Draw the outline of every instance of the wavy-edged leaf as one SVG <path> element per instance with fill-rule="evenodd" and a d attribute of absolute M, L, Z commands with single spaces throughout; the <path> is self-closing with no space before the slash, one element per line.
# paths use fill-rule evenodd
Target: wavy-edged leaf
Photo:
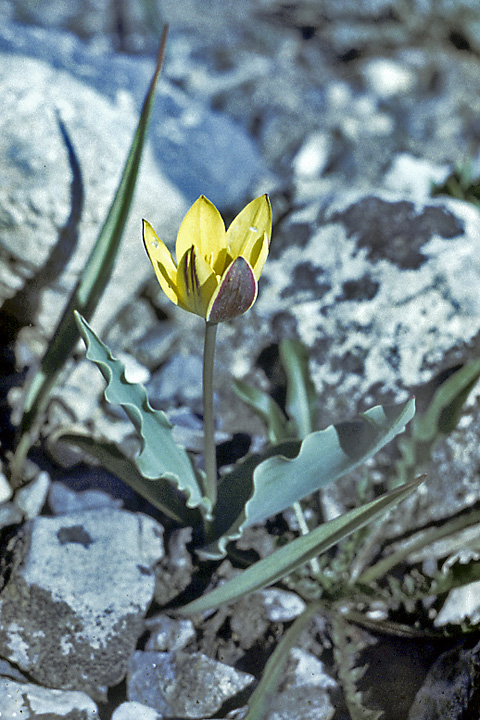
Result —
<path fill-rule="evenodd" d="M 81 429 L 72 429 L 68 430 L 58 430 L 49 437 L 49 444 L 54 448 L 57 443 L 65 443 L 79 449 L 92 458 L 99 462 L 101 466 L 117 477 L 166 515 L 183 526 L 193 526 L 201 523 L 201 517 L 198 510 L 188 508 L 185 501 L 168 480 L 163 478 L 149 479 L 143 477 L 132 459 L 126 456 L 117 444 L 104 438 L 94 438 Z"/>
<path fill-rule="evenodd" d="M 435 443 L 452 432 L 456 426 L 463 406 L 468 396 L 480 377 L 480 359 L 472 362 L 453 372 L 438 388 L 426 410 L 422 413 L 417 414 L 410 427 L 410 435 L 401 439 L 399 446 L 402 453 L 402 459 L 396 466 L 396 484 L 401 484 L 412 479 L 418 472 L 422 465 L 429 459 Z"/>
<path fill-rule="evenodd" d="M 295 423 L 298 437 L 303 438 L 312 432 L 315 422 L 317 403 L 315 388 L 309 373 L 309 360 L 306 348 L 300 341 L 287 339 L 280 342 L 279 349 L 281 361 L 287 376 L 287 386 L 286 409 L 289 416 Z"/>
<path fill-rule="evenodd" d="M 288 421 L 281 409 L 272 397 L 267 393 L 252 386 L 241 380 L 233 379 L 233 390 L 243 402 L 256 412 L 266 426 L 269 441 L 273 443 L 277 443 L 289 437 L 288 429 L 287 425 Z"/>
<path fill-rule="evenodd" d="M 217 540 L 198 552 L 205 558 L 220 558 L 225 552 L 226 546 L 230 540 L 238 538 L 245 527 L 262 522 L 337 479 L 358 466 L 401 432 L 414 415 L 415 403 L 413 397 L 405 403 L 391 406 L 375 406 L 352 421 L 339 423 L 307 436 L 303 441 L 286 441 L 270 451 L 270 457 L 258 463 L 258 458 L 250 458 L 224 478 L 218 490 L 216 510 L 216 530 Z"/>
<path fill-rule="evenodd" d="M 46 408 L 50 394 L 65 363 L 76 344 L 79 337 L 74 315 L 75 310 L 80 311 L 87 319 L 91 317 L 112 274 L 133 197 L 145 140 L 154 100 L 156 84 L 162 67 L 168 31 L 168 27 L 164 28 L 155 70 L 143 104 L 139 121 L 115 196 L 96 242 L 53 334 L 47 350 L 25 394 L 23 415 L 18 433 L 19 440 L 11 468 L 13 480 L 17 482 L 25 458 L 36 436 L 36 427 L 39 418 Z"/>
<path fill-rule="evenodd" d="M 135 462 L 141 474 L 146 478 L 153 480 L 164 478 L 173 482 L 179 490 L 186 493 L 188 507 L 198 507 L 208 513 L 210 509 L 208 500 L 203 497 L 202 490 L 186 451 L 173 440 L 172 427 L 164 413 L 151 407 L 144 386 L 130 383 L 125 379 L 123 363 L 113 357 L 109 349 L 97 336 L 87 322 L 79 313 L 75 313 L 80 333 L 87 347 L 86 357 L 96 364 L 107 383 L 104 393 L 106 400 L 122 407 L 142 438 L 142 449 Z"/>
<path fill-rule="evenodd" d="M 236 600 L 254 591 L 260 590 L 276 582 L 306 563 L 312 558 L 326 551 L 349 535 L 372 521 L 380 515 L 393 507 L 413 493 L 424 478 L 419 478 L 413 482 L 396 489 L 358 508 L 352 510 L 312 530 L 309 534 L 296 539 L 244 570 L 240 574 L 201 597 L 176 610 L 179 615 L 189 615 L 213 609 Z"/>

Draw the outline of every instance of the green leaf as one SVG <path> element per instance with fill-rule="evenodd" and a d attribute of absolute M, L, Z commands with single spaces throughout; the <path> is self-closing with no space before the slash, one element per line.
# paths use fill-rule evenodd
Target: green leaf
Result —
<path fill-rule="evenodd" d="M 103 394 L 107 400 L 122 407 L 142 438 L 142 449 L 135 462 L 141 475 L 152 480 L 163 478 L 173 482 L 179 490 L 186 493 L 188 508 L 201 507 L 204 512 L 208 513 L 210 509 L 208 500 L 202 496 L 202 490 L 185 449 L 176 444 L 172 437 L 172 427 L 164 413 L 154 409 L 150 406 L 145 389 L 142 385 L 129 383 L 125 378 L 123 364 L 114 358 L 109 349 L 96 335 L 84 318 L 75 312 L 80 333 L 87 347 L 87 357 L 96 364 L 108 384 Z"/>
<path fill-rule="evenodd" d="M 243 720 L 264 720 L 267 716 L 273 700 L 291 649 L 294 647 L 300 635 L 315 614 L 321 610 L 321 605 L 313 602 L 293 623 L 284 635 L 267 662 L 263 671 L 261 680 L 248 702 L 249 710 Z"/>
<path fill-rule="evenodd" d="M 280 357 L 287 376 L 287 388 L 286 409 L 289 416 L 295 422 L 297 430 L 297 436 L 303 438 L 310 434 L 315 423 L 316 405 L 316 395 L 315 388 L 310 376 L 308 355 L 305 347 L 301 342 L 294 340 L 283 340 L 279 345 Z"/>
<path fill-rule="evenodd" d="M 438 388 L 426 410 L 421 414 L 417 414 L 410 428 L 410 435 L 402 439 L 399 444 L 403 459 L 397 463 L 395 484 L 399 485 L 410 480 L 419 472 L 422 465 L 427 462 L 436 443 L 455 429 L 463 406 L 468 396 L 480 377 L 480 359 L 463 366 L 449 376 Z"/>
<path fill-rule="evenodd" d="M 262 522 L 352 470 L 371 456 L 403 430 L 407 422 L 414 416 L 415 400 L 411 399 L 405 403 L 392 406 L 376 406 L 352 421 L 335 424 L 322 431 L 311 433 L 302 441 L 287 441 L 270 451 L 272 456 L 260 462 L 253 457 L 241 465 L 223 479 L 218 491 L 215 515 L 217 541 L 199 551 L 203 558 L 218 558 L 222 556 L 229 541 L 238 538 L 245 527 Z"/>
<path fill-rule="evenodd" d="M 419 479 L 392 491 L 358 508 L 352 510 L 314 529 L 307 535 L 298 538 L 248 568 L 235 577 L 201 597 L 176 610 L 179 615 L 188 615 L 207 611 L 239 599 L 244 596 L 273 584 L 303 565 L 312 558 L 326 551 L 349 535 L 367 524 L 409 496 L 424 479 Z"/>
<path fill-rule="evenodd" d="M 287 419 L 278 405 L 269 394 L 263 391 L 259 390 L 240 380 L 233 379 L 233 388 L 235 392 L 242 401 L 255 411 L 267 427 L 268 438 L 270 442 L 277 443 L 285 439 L 289 436 L 287 424 Z"/>
<path fill-rule="evenodd" d="M 74 446 L 99 462 L 101 466 L 120 479 L 167 516 L 184 526 L 194 526 L 201 523 L 201 518 L 197 510 L 187 508 L 186 502 L 172 486 L 170 482 L 162 478 L 152 480 L 146 478 L 141 475 L 134 461 L 126 456 L 117 444 L 105 439 L 96 439 L 89 435 L 83 430 L 70 429 L 72 430 L 59 430 L 49 437 L 49 444 L 54 448 L 57 443 L 64 443 Z"/>
<path fill-rule="evenodd" d="M 105 221 L 91 253 L 53 334 L 51 341 L 36 373 L 27 389 L 24 400 L 24 412 L 19 429 L 19 441 L 12 466 L 12 475 L 18 477 L 29 449 L 35 440 L 37 432 L 36 426 L 39 418 L 46 408 L 50 393 L 57 380 L 58 376 L 79 338 L 73 311 L 78 310 L 89 320 L 111 276 L 132 201 L 145 139 L 154 100 L 156 83 L 162 66 L 167 36 L 167 28 L 164 29 L 155 71 L 144 101 L 139 121 L 119 184 Z"/>

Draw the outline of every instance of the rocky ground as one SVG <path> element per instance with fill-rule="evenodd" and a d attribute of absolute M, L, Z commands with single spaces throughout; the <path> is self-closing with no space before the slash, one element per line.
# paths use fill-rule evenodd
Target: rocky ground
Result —
<path fill-rule="evenodd" d="M 359 0 L 279 0 L 140 2 L 49 2 L 47 8 L 29 0 L 3 0 L 0 28 L 0 178 L 0 288 L 2 339 L 2 436 L 0 598 L 0 717 L 134 720 L 239 717 L 279 637 L 305 606 L 293 589 L 272 588 L 206 617 L 180 620 L 164 608 L 189 586 L 199 564 L 188 549 L 190 530 L 177 528 L 113 477 L 39 443 L 26 470 L 32 481 L 12 498 L 7 484 L 11 426 L 26 373 L 42 355 L 112 199 L 148 83 L 163 22 L 171 23 L 167 53 L 134 204 L 113 278 L 92 322 L 135 378 L 146 385 L 152 402 L 178 424 L 177 436 L 193 453 L 201 450 L 201 321 L 174 308 L 160 293 L 141 245 L 140 220 L 146 216 L 163 239 L 172 242 L 186 209 L 203 192 L 230 220 L 250 198 L 268 191 L 274 210 L 273 242 L 256 303 L 248 315 L 220 327 L 217 356 L 218 449 L 225 464 L 261 442 L 261 425 L 232 393 L 231 376 L 248 380 L 281 397 L 285 390 L 277 358 L 281 338 L 299 338 L 309 350 L 311 372 L 319 398 L 319 428 L 381 402 L 418 395 L 420 407 L 446 369 L 479 356 L 480 213 L 459 189 L 432 198 L 432 185 L 443 185 L 456 167 L 480 176 L 480 12 L 475 1 Z M 473 633 L 466 641 L 380 637 L 359 629 L 356 641 L 368 670 L 360 683 L 387 720 L 467 717 L 478 697 L 478 637 Z M 474 395 L 455 433 L 435 449 L 425 484 L 389 528 L 398 537 L 480 505 L 478 401 Z M 325 618 L 318 616 L 292 652 L 268 720 L 348 719 Z M 102 400 L 103 379 L 78 348 L 49 406 L 42 440 L 58 427 L 77 423 L 125 444 L 131 442 L 131 427 Z M 276 535 L 296 530 L 289 514 L 248 534 L 243 546 L 264 556 L 274 548 Z M 320 504 L 326 520 L 354 503 L 356 475 L 326 491 Z M 478 623 L 478 588 L 472 587 L 444 611 L 443 623 L 467 618 Z M 383 488 L 392 458 L 385 452 L 370 470 L 374 483 Z M 227 560 L 216 571 L 216 581 L 235 572 Z"/>

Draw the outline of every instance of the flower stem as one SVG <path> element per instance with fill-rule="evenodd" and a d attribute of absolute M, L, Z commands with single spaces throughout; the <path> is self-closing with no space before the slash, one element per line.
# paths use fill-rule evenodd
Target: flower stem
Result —
<path fill-rule="evenodd" d="M 207 321 L 205 325 L 205 335 L 203 365 L 203 404 L 204 426 L 204 457 L 206 476 L 206 483 L 205 492 L 213 507 L 216 501 L 217 487 L 217 474 L 216 451 L 214 436 L 213 380 L 215 346 L 217 327 L 217 323 L 211 323 Z"/>

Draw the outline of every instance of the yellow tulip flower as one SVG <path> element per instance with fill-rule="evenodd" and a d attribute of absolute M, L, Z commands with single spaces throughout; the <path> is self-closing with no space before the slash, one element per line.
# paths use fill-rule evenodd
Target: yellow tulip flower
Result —
<path fill-rule="evenodd" d="M 167 247 L 158 237 L 148 221 L 143 220 L 143 238 L 145 247 L 163 291 L 172 302 L 184 309 L 200 316 L 210 323 L 217 323 L 232 319 L 246 312 L 253 304 L 257 295 L 259 278 L 268 255 L 271 234 L 272 214 L 268 196 L 264 195 L 250 202 L 236 217 L 226 231 L 220 212 L 203 194 L 192 206 L 181 223 L 176 242 L 176 263 Z"/>

